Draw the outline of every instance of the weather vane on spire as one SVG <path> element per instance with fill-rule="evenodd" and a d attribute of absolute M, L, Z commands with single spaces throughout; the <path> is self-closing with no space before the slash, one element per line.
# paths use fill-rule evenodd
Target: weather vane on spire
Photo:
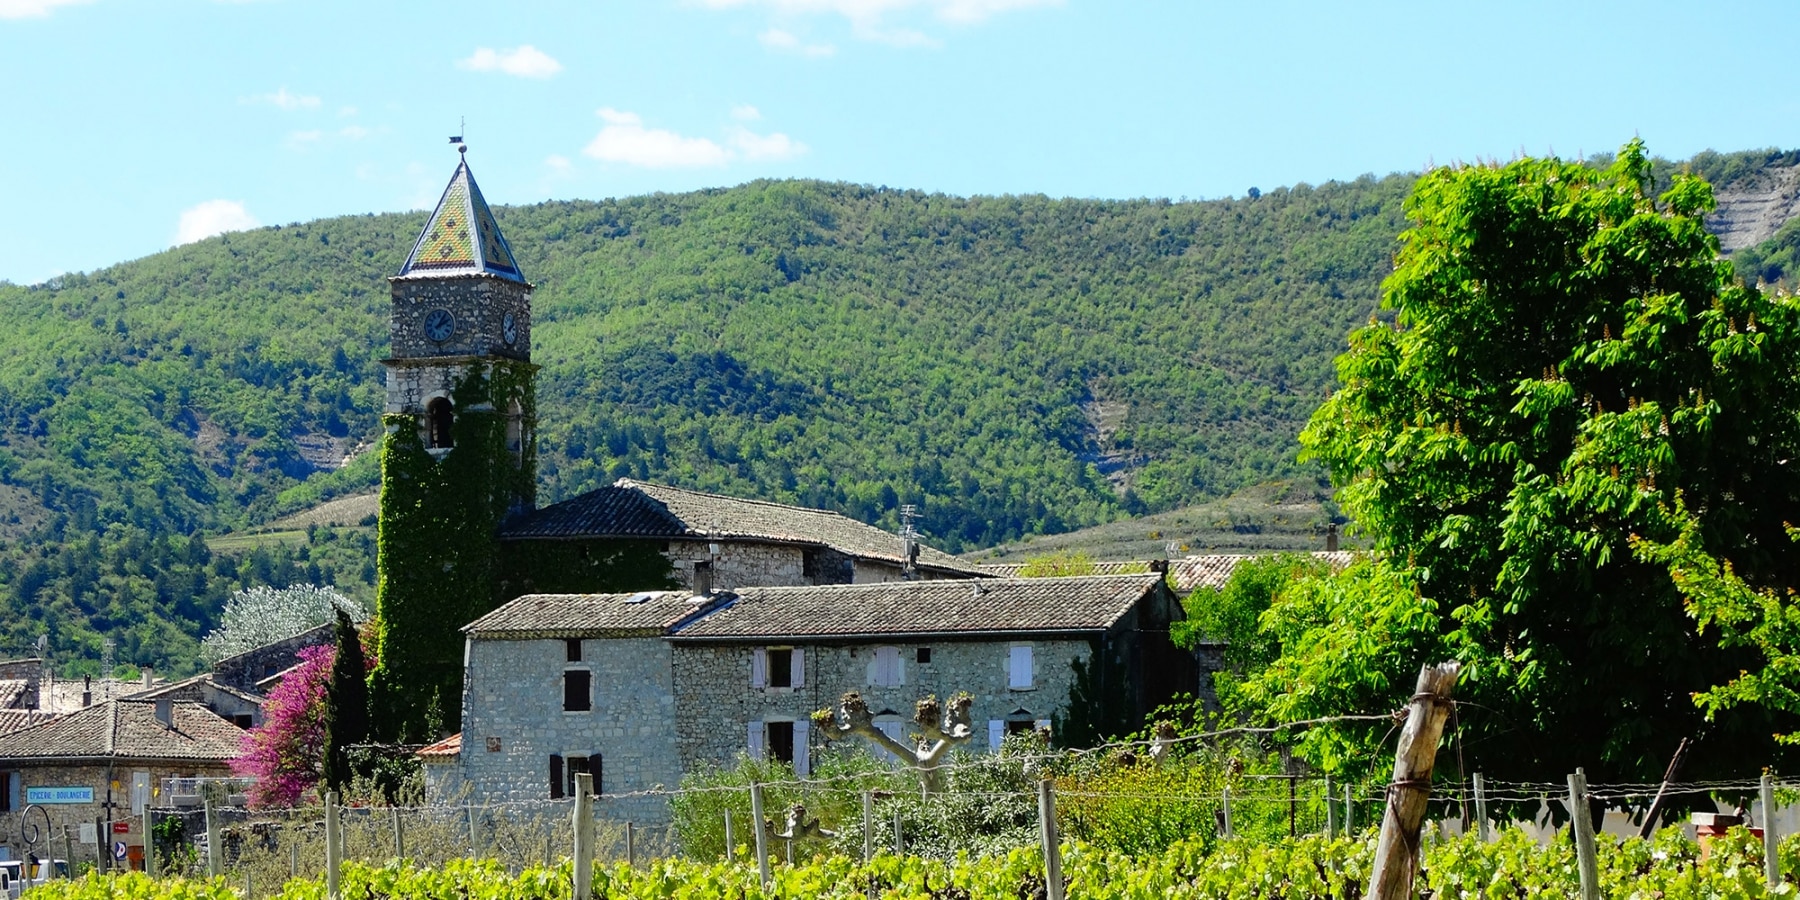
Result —
<path fill-rule="evenodd" d="M 466 144 L 463 134 L 466 130 L 466 120 L 459 116 L 459 134 L 449 137 L 449 143 L 457 145 L 459 154 L 466 154 Z"/>

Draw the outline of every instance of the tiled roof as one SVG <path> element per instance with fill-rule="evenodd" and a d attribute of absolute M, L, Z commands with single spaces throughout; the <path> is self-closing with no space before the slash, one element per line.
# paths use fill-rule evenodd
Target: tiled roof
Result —
<path fill-rule="evenodd" d="M 432 744 L 426 746 L 418 750 L 415 755 L 425 758 L 429 761 L 434 761 L 454 758 L 460 754 L 463 735 L 459 732 Z"/>
<path fill-rule="evenodd" d="M 0 679 L 0 709 L 25 708 L 27 699 L 34 702 L 38 699 L 34 683 L 25 679 Z"/>
<path fill-rule="evenodd" d="M 173 727 L 168 728 L 155 718 L 155 702 L 146 700 L 114 700 L 97 704 L 20 731 L 0 736 L 0 759 L 93 758 L 224 761 L 239 755 L 244 731 L 196 702 L 176 701 L 171 704 Z"/>
<path fill-rule="evenodd" d="M 208 688 L 232 695 L 247 702 L 261 705 L 265 698 L 259 695 L 236 688 L 218 681 L 213 673 L 205 672 L 184 680 L 165 684 L 126 695 L 120 699 L 151 700 L 167 696 L 173 699 L 203 702 Z"/>
<path fill-rule="evenodd" d="M 1210 554 L 1190 556 L 1170 562 L 1170 569 L 1175 589 L 1184 594 L 1198 588 L 1222 589 L 1238 565 L 1255 556 L 1248 554 Z M 1349 566 L 1356 556 L 1355 551 L 1315 551 L 1308 555 L 1327 564 L 1335 572 Z"/>
<path fill-rule="evenodd" d="M 539 594 L 525 595 L 509 602 L 465 627 L 466 632 L 496 639 L 593 636 L 624 636 L 632 634 L 659 634 L 706 609 L 708 598 L 698 597 L 687 591 L 648 591 L 633 593 L 599 594 Z"/>
<path fill-rule="evenodd" d="M 914 581 L 851 585 L 746 588 L 727 604 L 672 631 L 672 640 L 710 640 L 777 637 L 824 638 L 869 635 L 925 635 L 946 636 L 1003 633 L 1088 632 L 1106 630 L 1146 596 L 1160 587 L 1161 575 L 1146 575 Z"/>
<path fill-rule="evenodd" d="M 854 557 L 902 563 L 902 538 L 834 512 L 731 497 L 623 479 L 612 485 L 536 511 L 505 527 L 504 539 L 577 538 L 731 539 L 822 545 Z M 980 569 L 946 553 L 921 545 L 917 565 L 924 568 L 965 575 L 982 574 Z"/>
<path fill-rule="evenodd" d="M 461 275 L 489 275 L 519 282 L 525 280 L 465 161 L 459 163 L 434 212 L 397 277 Z"/>
<path fill-rule="evenodd" d="M 0 709 L 0 735 L 7 734 L 40 724 L 54 718 L 54 714 L 44 710 L 10 709 Z"/>
<path fill-rule="evenodd" d="M 1163 561 L 1126 560 L 1124 561 L 1097 561 L 1093 563 L 1093 571 L 1088 574 L 1107 575 L 1145 574 L 1156 570 L 1154 566 L 1161 565 Z M 1015 577 L 1030 563 L 1018 562 L 1016 563 L 986 563 L 978 565 L 981 570 L 997 577 Z"/>

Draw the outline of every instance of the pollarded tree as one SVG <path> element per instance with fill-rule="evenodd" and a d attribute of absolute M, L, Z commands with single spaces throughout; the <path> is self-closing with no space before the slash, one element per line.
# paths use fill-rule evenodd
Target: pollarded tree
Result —
<path fill-rule="evenodd" d="M 367 615 L 361 606 L 333 588 L 304 584 L 281 588 L 260 586 L 234 591 L 224 606 L 218 627 L 202 639 L 202 651 L 209 663 L 299 634 L 332 621 L 338 610 L 347 613 L 353 621 L 362 621 Z"/>
<path fill-rule="evenodd" d="M 1338 365 L 1342 387 L 1316 413 L 1301 439 L 1308 455 L 1329 467 L 1345 509 L 1374 542 L 1377 558 L 1335 579 L 1314 580 L 1289 591 L 1263 620 L 1284 654 L 1251 688 L 1280 719 L 1393 705 L 1421 662 L 1450 657 L 1464 661 L 1462 735 L 1469 767 L 1505 777 L 1557 778 L 1583 765 L 1594 781 L 1655 779 L 1681 737 L 1698 738 L 1687 775 L 1726 771 L 1741 777 L 1776 758 L 1767 738 L 1777 725 L 1762 710 L 1739 709 L 1708 722 L 1691 697 L 1757 664 L 1754 652 L 1697 632 L 1667 563 L 1643 550 L 1675 540 L 1691 516 L 1693 539 L 1753 585 L 1792 585 L 1800 561 L 1783 528 L 1800 516 L 1800 368 L 1800 317 L 1792 300 L 1768 297 L 1738 282 L 1701 221 L 1714 202 L 1705 182 L 1682 175 L 1658 198 L 1642 144 L 1633 142 L 1604 170 L 1549 158 L 1439 169 L 1421 178 L 1407 207 L 1412 221 L 1382 300 L 1396 315 L 1356 331 Z"/>

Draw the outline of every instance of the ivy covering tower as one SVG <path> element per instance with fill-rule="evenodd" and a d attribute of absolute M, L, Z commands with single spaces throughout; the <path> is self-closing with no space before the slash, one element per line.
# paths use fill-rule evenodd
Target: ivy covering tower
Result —
<path fill-rule="evenodd" d="M 392 300 L 383 449 L 377 597 L 380 661 L 370 685 L 376 732 L 390 739 L 429 740 L 456 729 L 460 715 L 463 641 L 459 628 L 494 608 L 499 528 L 509 516 L 533 508 L 535 502 L 534 401 L 535 366 L 530 362 L 530 283 L 524 278 L 465 161 L 461 161 L 401 271 L 390 279 Z"/>

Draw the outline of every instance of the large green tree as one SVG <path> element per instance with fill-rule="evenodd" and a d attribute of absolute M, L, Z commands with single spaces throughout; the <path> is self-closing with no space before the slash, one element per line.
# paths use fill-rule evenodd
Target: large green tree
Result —
<path fill-rule="evenodd" d="M 1701 221 L 1714 202 L 1705 181 L 1684 175 L 1658 196 L 1643 147 L 1634 141 L 1605 169 L 1550 158 L 1439 169 L 1422 177 L 1407 205 L 1411 223 L 1384 291 L 1385 316 L 1354 332 L 1339 365 L 1341 388 L 1317 411 L 1301 439 L 1307 453 L 1329 467 L 1343 506 L 1373 540 L 1376 558 L 1339 578 L 1309 582 L 1288 593 L 1262 621 L 1284 652 L 1252 687 L 1272 714 L 1283 717 L 1378 709 L 1403 695 L 1420 663 L 1453 656 L 1465 662 L 1460 723 L 1467 765 L 1495 776 L 1555 779 L 1581 765 L 1595 782 L 1655 779 L 1681 737 L 1698 739 L 1686 774 L 1726 772 L 1740 777 L 1777 758 L 1770 736 L 1784 725 L 1765 705 L 1701 710 L 1692 697 L 1762 663 L 1754 647 L 1701 632 L 1660 548 L 1686 542 L 1754 586 L 1793 584 L 1799 562 L 1784 523 L 1800 522 L 1799 474 L 1800 317 L 1791 298 L 1765 295 L 1737 280 Z M 1378 730 L 1316 736 L 1313 749 L 1329 757 L 1373 744 Z"/>

